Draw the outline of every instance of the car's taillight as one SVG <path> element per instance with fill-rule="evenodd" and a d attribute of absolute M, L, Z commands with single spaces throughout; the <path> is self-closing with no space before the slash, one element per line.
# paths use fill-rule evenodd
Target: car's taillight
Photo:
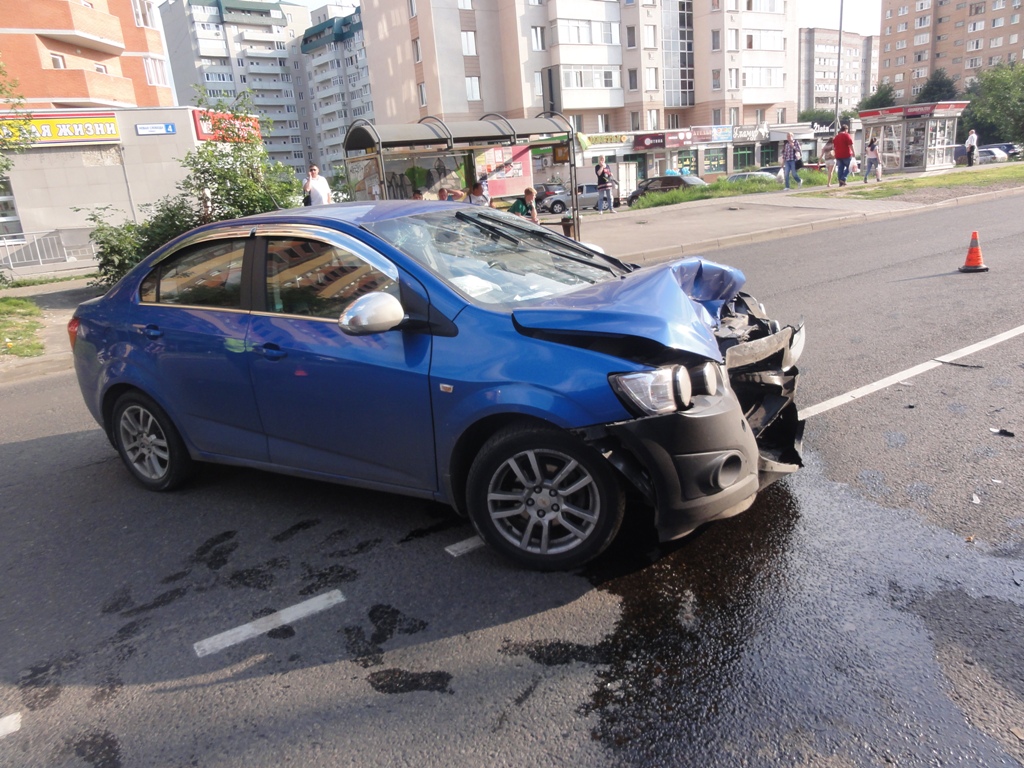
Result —
<path fill-rule="evenodd" d="M 77 335 L 80 324 L 79 318 L 74 317 L 67 323 L 67 330 L 71 347 L 74 349 L 77 338 Z"/>

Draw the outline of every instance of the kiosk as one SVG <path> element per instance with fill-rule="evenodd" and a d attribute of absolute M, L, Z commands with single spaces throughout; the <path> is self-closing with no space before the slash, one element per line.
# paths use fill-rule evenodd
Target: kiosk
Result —
<path fill-rule="evenodd" d="M 863 127 L 862 147 L 867 145 L 872 137 L 878 141 L 883 166 L 887 171 L 900 170 L 924 171 L 951 167 L 955 165 L 954 150 L 956 143 L 957 120 L 969 103 L 965 100 L 896 106 L 859 112 Z"/>

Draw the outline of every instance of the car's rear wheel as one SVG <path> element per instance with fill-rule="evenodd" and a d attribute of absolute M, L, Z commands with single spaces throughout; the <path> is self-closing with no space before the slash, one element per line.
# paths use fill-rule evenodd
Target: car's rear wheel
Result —
<path fill-rule="evenodd" d="M 578 567 L 602 552 L 617 535 L 624 513 L 624 494 L 614 471 L 598 453 L 571 435 L 554 429 L 531 426 L 509 427 L 497 433 L 482 447 L 470 470 L 467 483 L 467 496 L 470 515 L 477 530 L 487 543 L 521 565 L 540 570 L 558 570 Z"/>
<path fill-rule="evenodd" d="M 550 208 L 551 211 L 556 214 L 562 214 L 566 209 L 566 204 L 560 201 L 555 201 L 551 203 Z"/>
<path fill-rule="evenodd" d="M 117 401 L 113 410 L 112 432 L 116 448 L 129 471 L 144 486 L 153 491 L 167 491 L 179 486 L 189 477 L 194 468 L 194 463 L 177 430 L 168 416 L 152 399 L 138 391 L 124 394 Z"/>

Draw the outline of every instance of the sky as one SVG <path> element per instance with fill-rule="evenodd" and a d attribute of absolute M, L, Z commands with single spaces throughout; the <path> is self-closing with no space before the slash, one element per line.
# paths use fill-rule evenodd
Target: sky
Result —
<path fill-rule="evenodd" d="M 874 35 L 879 33 L 881 17 L 881 0 L 842 0 L 843 12 L 843 30 L 864 35 Z M 796 0 L 798 4 L 797 17 L 800 27 L 819 27 L 838 29 L 841 0 Z"/>

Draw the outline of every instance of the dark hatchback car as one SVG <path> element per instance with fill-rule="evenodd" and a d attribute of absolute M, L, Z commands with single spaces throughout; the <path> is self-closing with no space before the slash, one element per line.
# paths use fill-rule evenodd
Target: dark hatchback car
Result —
<path fill-rule="evenodd" d="M 638 183 L 637 188 L 627 197 L 627 205 L 632 205 L 641 197 L 649 193 L 661 193 L 683 188 L 685 186 L 708 186 L 705 181 L 696 176 L 668 175 L 646 179 Z"/>
<path fill-rule="evenodd" d="M 458 204 L 391 201 L 307 207 L 212 224 L 183 235 L 145 259 L 105 295 L 80 305 L 69 325 L 77 377 L 86 403 L 138 483 L 156 492 L 182 485 L 198 461 L 239 465 L 450 503 L 470 520 L 487 543 L 522 565 L 542 569 L 575 568 L 603 551 L 620 529 L 628 496 L 650 506 L 662 541 L 685 535 L 701 524 L 745 511 L 763 486 L 798 467 L 801 425 L 793 402 L 803 326 L 781 326 L 744 292 L 740 271 L 696 258 L 640 269 L 504 212 Z"/>

